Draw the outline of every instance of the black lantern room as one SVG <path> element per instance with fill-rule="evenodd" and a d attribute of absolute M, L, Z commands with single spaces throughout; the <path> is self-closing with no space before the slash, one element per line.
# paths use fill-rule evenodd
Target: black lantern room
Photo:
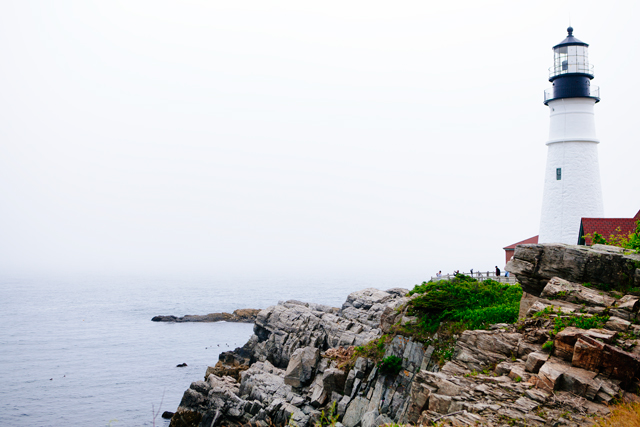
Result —
<path fill-rule="evenodd" d="M 553 83 L 553 87 L 545 91 L 545 104 L 552 100 L 562 98 L 588 97 L 594 99 L 599 103 L 599 88 L 596 86 L 591 86 L 591 81 L 594 77 L 593 72 L 593 66 L 589 64 L 588 55 L 588 44 L 581 41 L 573 36 L 573 27 L 567 28 L 568 36 L 560 43 L 553 47 L 554 55 L 554 65 L 549 70 L 549 81 Z"/>

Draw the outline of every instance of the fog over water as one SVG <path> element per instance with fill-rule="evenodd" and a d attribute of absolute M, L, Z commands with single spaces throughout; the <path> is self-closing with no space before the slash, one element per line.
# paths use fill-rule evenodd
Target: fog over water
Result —
<path fill-rule="evenodd" d="M 338 2 L 254 1 L 229 2 L 181 1 L 3 0 L 0 4 L 0 364 L 0 424 L 13 426 L 106 425 L 152 425 L 151 408 L 164 398 L 163 410 L 175 410 L 185 389 L 217 361 L 219 352 L 244 343 L 251 333 L 251 325 L 151 323 L 152 315 L 203 314 L 249 307 L 264 308 L 281 300 L 296 299 L 340 306 L 350 292 L 366 288 L 411 287 L 439 272 L 485 270 L 504 265 L 504 246 L 538 234 L 549 119 L 543 100 L 554 45 L 562 40 L 570 23 L 576 37 L 590 44 L 589 52 L 603 100 L 595 106 L 605 216 L 632 217 L 640 208 L 640 180 L 633 178 L 640 153 L 637 127 L 640 61 L 637 2 L 561 1 Z"/>
<path fill-rule="evenodd" d="M 640 65 L 636 24 L 637 2 L 510 2 L 506 1 L 426 3 L 326 2 L 314 6 L 290 2 L 213 3 L 206 1 L 70 1 L 3 1 L 0 8 L 0 196 L 0 271 L 6 273 L 186 273 L 267 276 L 277 274 L 393 274 L 404 272 L 426 277 L 440 271 L 487 269 L 503 262 L 502 247 L 538 233 L 549 114 L 542 101 L 552 60 L 551 47 L 564 38 L 570 19 L 577 37 L 590 43 L 590 58 L 602 96 L 596 115 L 606 216 L 630 217 L 639 209 L 640 181 L 629 179 L 630 159 L 638 159 L 635 99 L 640 95 L 635 74 Z"/>

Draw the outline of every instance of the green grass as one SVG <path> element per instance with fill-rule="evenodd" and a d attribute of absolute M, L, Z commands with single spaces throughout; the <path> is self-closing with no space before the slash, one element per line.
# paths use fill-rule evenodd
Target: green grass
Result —
<path fill-rule="evenodd" d="M 567 327 L 572 326 L 582 329 L 588 330 L 593 328 L 597 329 L 602 328 L 609 319 L 609 316 L 605 315 L 596 315 L 590 316 L 571 314 L 569 315 L 556 317 L 554 321 L 554 326 L 553 335 L 556 335 Z"/>
<path fill-rule="evenodd" d="M 489 325 L 497 323 L 514 323 L 518 320 L 519 307 L 522 291 L 519 285 L 513 285 L 505 284 L 489 279 L 480 282 L 468 276 L 460 275 L 451 280 L 442 280 L 435 282 L 427 282 L 416 286 L 409 295 L 420 294 L 410 302 L 409 312 L 420 319 L 420 328 L 426 332 L 435 332 L 440 324 L 445 321 L 459 322 L 464 324 L 465 329 L 486 329 Z"/>

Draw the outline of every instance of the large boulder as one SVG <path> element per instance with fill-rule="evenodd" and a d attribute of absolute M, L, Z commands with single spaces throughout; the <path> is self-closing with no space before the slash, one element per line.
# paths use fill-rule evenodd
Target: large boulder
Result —
<path fill-rule="evenodd" d="M 337 392 L 342 393 L 345 387 L 346 376 L 345 372 L 340 369 L 336 368 L 331 368 L 323 371 L 322 382 L 323 388 L 327 394 L 331 394 L 333 392 Z"/>
<path fill-rule="evenodd" d="M 616 299 L 599 291 L 557 277 L 553 277 L 544 288 L 540 296 L 547 299 L 553 299 L 562 298 L 562 300 L 573 303 L 594 306 L 612 307 L 616 302 Z"/>
<path fill-rule="evenodd" d="M 595 245 L 590 247 L 562 244 L 528 244 L 517 246 L 512 260 L 508 262 L 506 269 L 515 275 L 525 292 L 539 296 L 551 278 L 558 277 L 575 283 L 588 283 L 607 284 L 617 288 L 640 287 L 640 254 L 629 254 L 621 248 L 603 245 Z"/>
<path fill-rule="evenodd" d="M 320 349 L 313 347 L 305 347 L 296 350 L 293 354 L 289 362 L 284 379 L 285 384 L 295 387 L 300 387 L 307 384 L 311 379 L 320 358 Z"/>
<path fill-rule="evenodd" d="M 346 427 L 354 427 L 359 424 L 362 418 L 365 413 L 370 402 L 364 397 L 358 395 L 351 403 L 348 407 L 341 423 Z"/>

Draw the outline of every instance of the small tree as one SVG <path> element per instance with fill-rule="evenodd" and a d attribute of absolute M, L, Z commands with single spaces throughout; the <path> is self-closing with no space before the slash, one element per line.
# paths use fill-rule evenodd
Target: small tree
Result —
<path fill-rule="evenodd" d="M 386 356 L 382 361 L 378 363 L 378 367 L 383 374 L 388 374 L 397 375 L 402 368 L 402 358 L 394 355 Z"/>

